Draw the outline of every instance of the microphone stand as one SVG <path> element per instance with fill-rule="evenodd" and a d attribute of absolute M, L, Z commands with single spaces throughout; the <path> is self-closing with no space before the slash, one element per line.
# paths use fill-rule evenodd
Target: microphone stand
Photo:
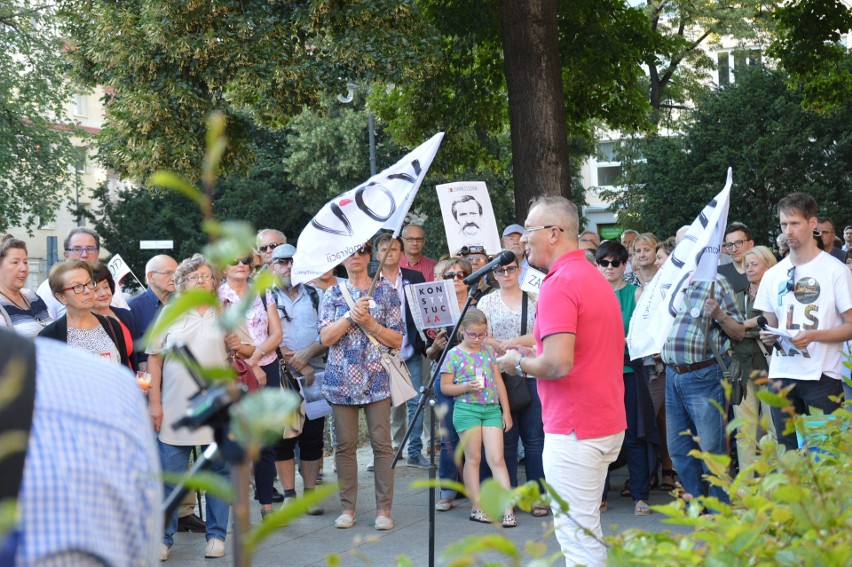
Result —
<path fill-rule="evenodd" d="M 430 408 L 430 437 L 434 446 L 436 432 L 435 415 L 435 407 L 437 403 L 434 388 L 435 381 L 439 379 L 441 366 L 458 333 L 460 325 L 474 298 L 480 275 L 469 287 L 469 294 L 458 319 L 447 339 L 447 343 L 436 363 L 435 369 L 428 383 L 420 388 L 421 397 L 413 417 L 409 423 L 403 439 L 400 444 L 391 466 L 393 470 L 401 458 L 402 452 L 412 432 L 413 425 L 424 411 L 427 404 Z M 430 485 L 428 494 L 429 502 L 429 534 L 428 538 L 429 552 L 428 567 L 435 567 L 435 507 L 436 501 L 435 480 L 437 476 L 437 465 L 435 461 L 435 452 L 433 448 L 429 460 L 429 475 Z"/>

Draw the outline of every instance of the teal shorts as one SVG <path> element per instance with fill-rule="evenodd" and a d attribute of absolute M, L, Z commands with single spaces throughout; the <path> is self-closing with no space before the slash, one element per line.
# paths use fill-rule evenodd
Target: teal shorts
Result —
<path fill-rule="evenodd" d="M 453 417 L 452 421 L 456 431 L 460 433 L 474 427 L 485 426 L 491 426 L 503 429 L 503 424 L 502 413 L 500 404 L 473 404 L 465 402 L 456 401 L 453 410 Z"/>

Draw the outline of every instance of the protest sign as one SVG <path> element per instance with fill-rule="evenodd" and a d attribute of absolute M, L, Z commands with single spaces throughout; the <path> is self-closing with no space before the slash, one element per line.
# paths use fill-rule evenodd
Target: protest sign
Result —
<path fill-rule="evenodd" d="M 538 293 L 541 285 L 546 274 L 531 267 L 529 267 L 526 272 L 520 287 L 524 291 L 531 293 Z"/>
<path fill-rule="evenodd" d="M 412 284 L 405 287 L 406 297 L 413 317 L 418 330 L 453 326 L 459 317 L 459 310 L 452 281 L 446 280 Z"/>
<path fill-rule="evenodd" d="M 439 202 L 441 209 L 450 254 L 455 255 L 464 246 L 483 246 L 489 256 L 500 252 L 502 248 L 494 214 L 487 188 L 485 182 L 471 181 L 449 183 L 436 186 Z"/>

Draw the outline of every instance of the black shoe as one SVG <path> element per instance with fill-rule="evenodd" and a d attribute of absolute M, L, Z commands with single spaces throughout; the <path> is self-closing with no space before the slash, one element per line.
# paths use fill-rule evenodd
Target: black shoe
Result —
<path fill-rule="evenodd" d="M 182 532 L 205 533 L 206 531 L 206 525 L 204 521 L 195 514 L 192 514 L 178 519 L 178 531 Z"/>
<path fill-rule="evenodd" d="M 282 503 L 284 500 L 284 495 L 278 492 L 274 486 L 272 489 L 272 503 Z M 255 490 L 254 500 L 259 501 L 257 490 Z"/>

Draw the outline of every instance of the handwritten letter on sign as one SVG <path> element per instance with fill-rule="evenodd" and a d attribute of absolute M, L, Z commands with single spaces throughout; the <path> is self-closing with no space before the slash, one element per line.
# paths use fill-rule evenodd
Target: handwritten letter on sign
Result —
<path fill-rule="evenodd" d="M 530 267 L 528 268 L 523 281 L 520 287 L 524 291 L 531 293 L 539 293 L 541 284 L 546 274 L 543 273 Z"/>

